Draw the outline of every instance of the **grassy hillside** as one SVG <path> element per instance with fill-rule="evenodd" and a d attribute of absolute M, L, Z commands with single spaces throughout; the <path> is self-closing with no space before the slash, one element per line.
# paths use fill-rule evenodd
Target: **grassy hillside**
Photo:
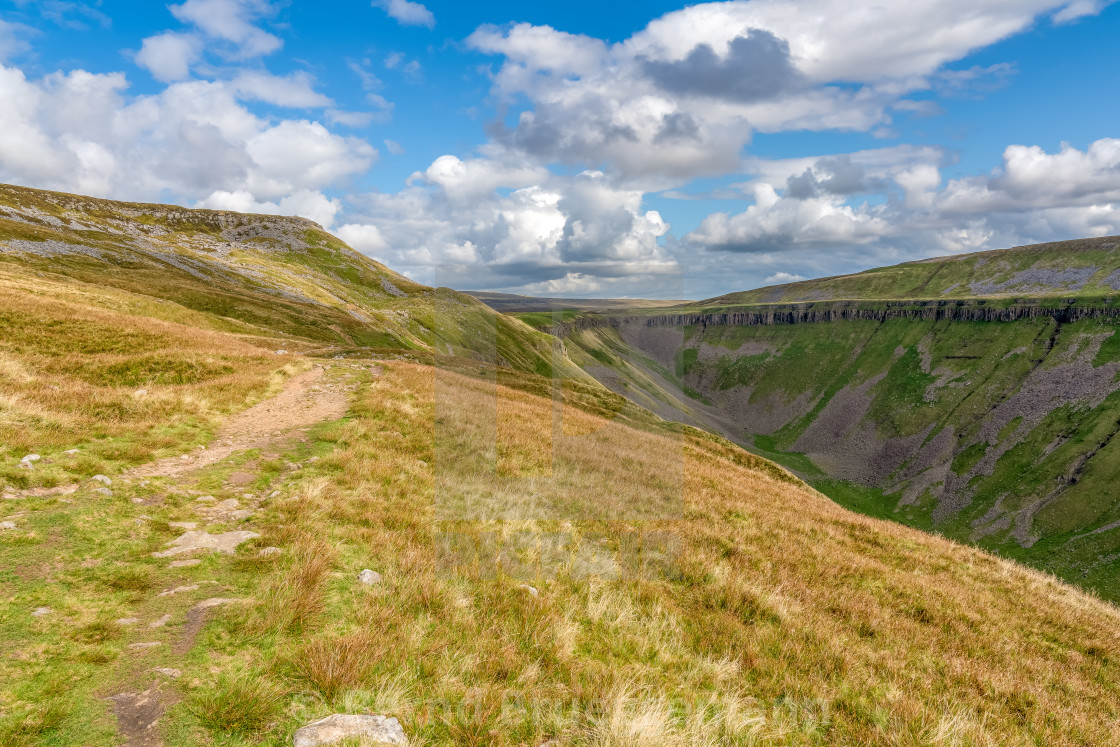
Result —
<path fill-rule="evenodd" d="M 241 282 L 227 260 L 181 261 L 212 279 L 170 302 L 160 296 L 191 274 L 140 249 L 58 267 L 17 243 L 0 264 L 0 464 L 0 745 L 290 745 L 297 728 L 332 713 L 393 715 L 417 745 L 562 745 L 1106 744 L 1120 726 L 1120 613 L 1111 605 L 1037 572 L 942 538 L 847 511 L 772 463 L 704 431 L 666 422 L 586 378 L 555 379 L 471 345 L 480 305 L 420 326 L 409 306 L 443 314 L 432 299 L 459 297 L 410 287 L 408 297 L 376 298 L 376 288 L 338 288 L 364 315 L 397 310 L 385 333 L 408 346 L 376 352 L 314 330 L 338 305 L 297 301 Z M 552 342 L 512 324 L 525 362 Z M 210 284 L 239 301 L 226 316 L 207 306 Z M 226 215 L 246 231 L 290 223 Z M 593 330 L 612 351 L 633 349 L 610 330 Z M 648 378 L 692 376 L 650 360 Z M 379 267 L 337 250 L 373 278 Z M 316 260 L 307 277 L 329 276 Z M 246 253 L 258 268 L 274 260 Z"/>
<path fill-rule="evenodd" d="M 1120 237 L 1113 236 L 1051 243 L 937 258 L 875 269 L 855 274 L 790 283 L 729 294 L 693 304 L 702 307 L 715 307 L 773 303 L 839 300 L 892 300 L 1062 296 L 1068 298 L 1095 298 L 1114 295 L 1120 290 Z"/>
<path fill-rule="evenodd" d="M 736 325 L 713 315 L 696 324 L 682 323 L 684 309 L 625 316 L 580 328 L 576 318 L 570 319 L 566 337 L 572 357 L 607 386 L 665 417 L 711 429 L 786 465 L 845 506 L 970 542 L 1047 570 L 1112 599 L 1120 599 L 1120 493 L 1115 488 L 1120 459 L 1120 337 L 1114 315 L 1068 322 L 1056 313 L 1031 314 L 1030 302 L 1017 304 L 1017 321 L 974 321 L 882 315 L 868 299 L 865 317 L 809 323 Z M 952 285 L 968 272 L 976 288 L 978 269 L 1050 265 L 1093 266 L 1097 274 L 1120 264 L 1120 249 L 1106 249 L 1110 241 L 1090 240 L 904 265 L 833 280 L 812 281 L 837 299 L 859 287 L 876 297 L 916 290 L 919 274 Z M 1083 303 L 1110 310 L 1111 297 Z M 988 299 L 998 309 L 1002 299 Z"/>
<path fill-rule="evenodd" d="M 464 355 L 548 375 L 553 364 L 553 341 L 509 317 L 499 316 L 471 297 L 444 288 L 434 289 L 419 285 L 356 252 L 309 220 L 117 202 L 0 185 L 0 268 L 11 280 L 31 274 L 76 288 L 89 286 L 132 294 L 127 301 L 150 316 L 254 336 L 279 337 L 304 348 L 406 348 Z M 555 362 L 561 375 L 580 376 L 560 355 Z"/>

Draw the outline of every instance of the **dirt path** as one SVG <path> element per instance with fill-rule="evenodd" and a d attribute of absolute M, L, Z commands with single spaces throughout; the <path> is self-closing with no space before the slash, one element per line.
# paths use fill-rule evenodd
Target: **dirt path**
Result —
<path fill-rule="evenodd" d="M 197 454 L 165 458 L 123 473 L 121 477 L 125 479 L 177 475 L 219 462 L 237 451 L 265 446 L 285 433 L 343 416 L 348 407 L 349 391 L 337 385 L 318 386 L 324 376 L 324 368 L 316 367 L 289 380 L 281 393 L 229 418 L 219 432 L 211 445 Z"/>

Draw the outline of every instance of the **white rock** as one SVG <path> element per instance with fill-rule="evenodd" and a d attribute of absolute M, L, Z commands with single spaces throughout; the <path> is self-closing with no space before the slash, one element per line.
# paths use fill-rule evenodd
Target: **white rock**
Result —
<path fill-rule="evenodd" d="M 275 351 L 276 356 L 277 355 L 283 355 L 287 354 L 288 351 L 287 351 L 283 349 L 280 349 Z"/>
<path fill-rule="evenodd" d="M 183 675 L 179 669 L 171 668 L 164 668 L 162 667 L 153 669 L 153 672 L 163 675 L 172 679 L 178 679 Z"/>
<path fill-rule="evenodd" d="M 16 530 L 17 526 L 14 522 L 10 521 L 0 522 L 0 530 Z"/>
<path fill-rule="evenodd" d="M 360 582 L 366 585 L 374 585 L 380 583 L 381 579 L 381 575 L 377 572 L 369 569 L 365 569 L 360 572 L 358 578 Z"/>
<path fill-rule="evenodd" d="M 156 596 L 162 597 L 174 595 L 178 593 L 193 591 L 199 588 L 197 584 L 195 585 L 189 585 L 176 587 L 160 593 Z"/>
<path fill-rule="evenodd" d="M 278 547 L 265 547 L 260 550 L 258 554 L 261 556 L 272 556 L 281 554 L 284 551 Z"/>
<path fill-rule="evenodd" d="M 94 490 L 95 493 L 106 496 L 112 496 L 113 494 L 112 490 L 108 488 L 99 488 Z"/>
<path fill-rule="evenodd" d="M 52 613 L 54 611 L 48 607 L 39 607 L 32 612 L 32 616 L 37 617 L 41 617 Z"/>
<path fill-rule="evenodd" d="M 149 624 L 148 627 L 150 629 L 159 628 L 164 626 L 171 621 L 172 617 L 170 614 L 165 614 L 165 615 Z"/>
<path fill-rule="evenodd" d="M 37 454 L 28 454 L 19 461 L 22 463 L 31 463 L 39 461 L 41 458 L 41 456 Z"/>
<path fill-rule="evenodd" d="M 535 597 L 539 597 L 539 590 L 532 586 L 527 584 L 522 584 L 518 587 L 525 590 L 530 594 Z"/>
<path fill-rule="evenodd" d="M 357 739 L 362 744 L 375 744 L 407 745 L 407 739 L 397 718 L 377 715 L 363 715 L 335 714 L 314 722 L 298 730 L 293 737 L 293 747 L 317 747 L 334 744 L 347 739 Z"/>
<path fill-rule="evenodd" d="M 203 530 L 189 531 L 170 543 L 171 547 L 165 551 L 153 553 L 153 557 L 168 557 L 197 550 L 208 550 L 231 554 L 235 552 L 237 546 L 250 539 L 258 538 L 260 534 L 249 531 L 234 531 L 212 535 Z"/>
<path fill-rule="evenodd" d="M 99 482 L 106 486 L 111 484 L 112 480 L 103 474 L 99 474 L 92 477 L 91 480 Z"/>
<path fill-rule="evenodd" d="M 134 396 L 137 397 L 142 397 L 144 396 L 148 393 L 146 389 L 139 389 L 134 392 Z"/>

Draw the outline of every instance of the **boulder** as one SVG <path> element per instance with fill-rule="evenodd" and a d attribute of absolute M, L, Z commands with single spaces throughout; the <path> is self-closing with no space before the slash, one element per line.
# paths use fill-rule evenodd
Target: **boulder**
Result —
<path fill-rule="evenodd" d="M 92 477 L 91 480 L 99 482 L 106 486 L 111 484 L 112 480 L 103 474 L 99 474 Z"/>
<path fill-rule="evenodd" d="M 17 526 L 14 522 L 10 521 L 4 521 L 0 523 L 0 530 L 16 530 Z"/>
<path fill-rule="evenodd" d="M 359 740 L 361 744 L 380 745 L 407 745 L 407 739 L 401 726 L 396 718 L 377 715 L 364 715 L 334 714 L 307 725 L 296 732 L 293 739 L 293 747 L 317 747 L 335 744 L 348 739 Z"/>
<path fill-rule="evenodd" d="M 380 583 L 381 579 L 381 575 L 377 572 L 369 569 L 364 569 L 359 574 L 358 578 L 361 583 L 367 585 L 374 585 Z"/>

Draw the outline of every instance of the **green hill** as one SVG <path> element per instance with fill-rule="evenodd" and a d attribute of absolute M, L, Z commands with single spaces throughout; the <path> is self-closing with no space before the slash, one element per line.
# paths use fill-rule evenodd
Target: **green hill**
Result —
<path fill-rule="evenodd" d="M 297 731 L 333 714 L 393 717 L 412 745 L 730 745 L 1109 744 L 1120 724 L 1120 613 L 1113 605 L 1032 569 L 949 540 L 843 509 L 779 466 L 708 432 L 664 421 L 579 373 L 556 341 L 454 293 L 415 286 L 300 220 L 128 205 L 8 188 L 0 260 L 0 745 L 292 746 Z M 568 349 L 573 356 L 617 365 L 642 342 L 625 329 L 595 327 Z M 806 386 L 813 369 L 846 365 L 851 351 L 826 358 L 820 337 L 789 343 L 785 383 Z M 645 358 L 658 377 L 692 377 L 699 352 L 677 371 Z M 927 346 L 936 373 L 942 349 L 903 337 L 897 345 L 918 346 L 918 370 Z M 728 339 L 723 349 L 742 355 L 767 343 Z M 1069 355 L 1112 350 L 1090 341 Z M 925 379 L 898 389 L 911 402 Z"/>
<path fill-rule="evenodd" d="M 936 258 L 875 269 L 855 274 L 790 283 L 730 294 L 691 304 L 700 307 L 838 300 L 883 300 L 952 299 L 1059 296 L 1069 298 L 1097 298 L 1115 295 L 1120 289 L 1120 237 L 1112 236 L 1050 243 Z"/>

